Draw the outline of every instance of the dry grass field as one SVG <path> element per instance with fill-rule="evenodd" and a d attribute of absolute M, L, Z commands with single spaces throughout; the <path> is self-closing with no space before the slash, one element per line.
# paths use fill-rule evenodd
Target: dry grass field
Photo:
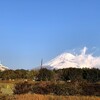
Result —
<path fill-rule="evenodd" d="M 47 95 L 33 94 L 28 94 L 14 95 L 13 94 L 14 83 L 8 82 L 0 82 L 0 87 L 1 91 L 0 96 L 0 100 L 100 100 L 100 97 L 94 96 L 61 96 L 51 95 Z"/>
<path fill-rule="evenodd" d="M 45 95 L 31 94 L 27 94 L 23 95 L 16 95 L 13 97 L 9 98 L 9 100 L 100 100 L 100 97 L 88 96 L 57 96 L 49 95 Z"/>

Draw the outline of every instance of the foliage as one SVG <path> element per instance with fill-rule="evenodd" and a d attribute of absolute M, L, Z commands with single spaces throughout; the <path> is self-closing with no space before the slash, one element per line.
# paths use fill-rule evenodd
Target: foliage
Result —
<path fill-rule="evenodd" d="M 32 84 L 25 82 L 19 82 L 21 83 L 16 83 L 15 85 L 14 94 L 23 94 L 31 92 L 32 86 Z"/>
<path fill-rule="evenodd" d="M 83 90 L 82 95 L 89 95 L 93 96 L 91 95 L 100 96 L 100 84 L 94 84 L 88 83 L 90 84 L 86 84 L 82 85 L 82 92 Z"/>
<path fill-rule="evenodd" d="M 69 83 L 63 82 L 65 83 L 58 83 L 52 82 L 54 83 L 50 82 L 41 82 L 33 84 L 34 83 L 21 82 L 23 83 L 17 83 L 15 86 L 14 94 L 23 94 L 28 93 L 43 94 L 47 94 L 62 95 L 67 95 L 65 96 L 70 95 L 91 95 L 100 96 L 100 84 L 96 84 L 92 83 L 91 84 L 86 82 L 80 82 L 76 81 L 76 82 Z"/>
<path fill-rule="evenodd" d="M 82 75 L 83 73 L 83 79 L 84 79 L 91 82 L 95 82 L 100 81 L 100 70 L 98 69 L 92 68 L 94 69 L 82 69 L 83 71 Z"/>
<path fill-rule="evenodd" d="M 12 70 L 6 70 L 2 72 L 0 70 L 0 79 L 4 80 L 17 79 L 26 79 L 42 81 L 69 81 L 67 80 L 76 81 L 85 81 L 83 80 L 90 82 L 99 82 L 100 80 L 100 70 L 98 69 L 94 69 L 96 68 L 91 69 L 83 68 L 85 69 L 74 68 L 70 68 L 55 70 L 49 70 L 45 68 L 42 68 L 38 70 L 26 70 L 22 69 Z"/>
<path fill-rule="evenodd" d="M 40 81 L 50 81 L 53 77 L 53 75 L 52 71 L 49 70 L 45 68 L 43 68 L 39 70 L 39 74 L 37 75 L 37 79 Z"/>

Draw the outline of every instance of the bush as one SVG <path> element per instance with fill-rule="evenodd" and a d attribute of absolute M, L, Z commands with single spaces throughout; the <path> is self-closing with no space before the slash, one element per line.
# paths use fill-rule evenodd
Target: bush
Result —
<path fill-rule="evenodd" d="M 21 83 L 16 83 L 15 85 L 14 94 L 23 94 L 28 93 L 32 91 L 32 84 L 25 82 L 19 82 Z"/>
<path fill-rule="evenodd" d="M 49 94 L 62 95 L 73 95 L 78 94 L 77 89 L 73 87 L 73 85 L 72 84 L 64 83 L 63 84 L 57 83 L 58 84 L 53 83 L 49 84 L 45 84 L 41 83 L 42 84 L 35 84 L 32 89 L 32 93 L 41 94 Z"/>
<path fill-rule="evenodd" d="M 77 92 L 74 87 L 70 84 L 70 85 L 66 83 L 62 84 L 55 84 L 51 86 L 53 89 L 54 94 L 59 95 L 73 95 L 77 94 Z"/>
<path fill-rule="evenodd" d="M 33 85 L 32 89 L 32 93 L 41 94 L 50 94 L 51 93 L 51 89 L 53 89 L 49 86 L 52 86 L 47 82 L 38 82 L 40 83 L 35 83 L 37 84 Z"/>
<path fill-rule="evenodd" d="M 82 86 L 82 90 L 83 90 L 82 94 L 85 95 L 89 95 L 100 96 L 100 84 L 86 84 Z"/>
<path fill-rule="evenodd" d="M 43 94 L 48 94 L 63 95 L 89 95 L 100 96 L 100 84 L 96 84 L 90 83 L 92 84 L 85 82 L 79 82 L 75 81 L 77 82 L 65 83 L 67 82 L 63 83 L 57 83 L 45 82 L 41 82 L 33 84 L 31 83 L 32 84 L 25 82 L 18 83 L 15 85 L 14 94 L 23 94 L 28 93 Z"/>
<path fill-rule="evenodd" d="M 77 88 L 74 84 L 73 86 L 73 83 L 58 83 L 44 82 L 35 83 L 34 85 L 32 84 L 30 84 L 26 82 L 21 82 L 23 83 L 18 83 L 15 85 L 14 94 L 23 94 L 31 92 L 31 93 L 40 94 L 48 94 L 63 95 L 74 95 L 79 94 L 78 90 L 80 89 L 78 85 Z"/>

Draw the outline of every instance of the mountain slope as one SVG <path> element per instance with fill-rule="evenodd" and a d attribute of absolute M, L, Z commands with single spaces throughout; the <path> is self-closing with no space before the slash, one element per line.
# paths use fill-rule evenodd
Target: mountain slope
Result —
<path fill-rule="evenodd" d="M 1 64 L 0 65 L 0 71 L 3 71 L 8 69 L 8 67 L 6 67 Z"/>
<path fill-rule="evenodd" d="M 87 49 L 85 46 L 82 51 L 81 49 L 81 53 L 79 54 L 64 53 L 57 57 L 45 64 L 43 65 L 48 67 L 45 68 L 54 69 L 60 69 L 72 67 L 73 68 L 94 68 L 92 67 L 96 68 L 100 68 L 100 57 L 94 57 L 94 56 L 90 54 L 86 54 Z"/>

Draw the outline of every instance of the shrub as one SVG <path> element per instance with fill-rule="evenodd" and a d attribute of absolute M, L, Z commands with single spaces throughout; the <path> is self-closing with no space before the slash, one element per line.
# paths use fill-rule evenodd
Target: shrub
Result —
<path fill-rule="evenodd" d="M 41 94 L 48 94 L 63 95 L 89 95 L 100 96 L 100 84 L 96 84 L 90 83 L 92 84 L 85 82 L 81 82 L 75 81 L 77 82 L 65 83 L 67 82 L 63 83 L 57 83 L 45 82 L 41 82 L 33 84 L 31 83 L 32 84 L 25 82 L 18 83 L 15 85 L 14 94 L 23 94 L 28 93 L 32 92 L 30 93 Z"/>
<path fill-rule="evenodd" d="M 33 85 L 32 89 L 32 93 L 41 94 L 50 94 L 51 93 L 51 89 L 53 89 L 49 86 L 52 86 L 47 82 L 38 82 L 40 83 L 35 83 L 37 84 Z"/>
<path fill-rule="evenodd" d="M 86 84 L 82 86 L 82 90 L 83 90 L 82 94 L 85 95 L 91 95 L 100 96 L 100 84 Z"/>
<path fill-rule="evenodd" d="M 49 94 L 62 95 L 73 95 L 78 94 L 77 89 L 72 86 L 74 85 L 66 83 L 60 84 L 61 83 L 54 84 L 56 83 L 47 84 L 49 83 L 45 84 L 41 83 L 42 84 L 35 84 L 32 89 L 32 93 L 41 94 Z"/>
<path fill-rule="evenodd" d="M 72 86 L 65 83 L 63 84 L 54 84 L 51 86 L 53 89 L 54 94 L 59 95 L 73 95 L 77 94 L 77 92 L 74 88 L 73 86 L 72 88 Z"/>
<path fill-rule="evenodd" d="M 27 82 L 19 82 L 21 83 L 16 83 L 15 85 L 14 94 L 23 94 L 28 93 L 32 91 L 32 84 L 31 84 Z"/>

